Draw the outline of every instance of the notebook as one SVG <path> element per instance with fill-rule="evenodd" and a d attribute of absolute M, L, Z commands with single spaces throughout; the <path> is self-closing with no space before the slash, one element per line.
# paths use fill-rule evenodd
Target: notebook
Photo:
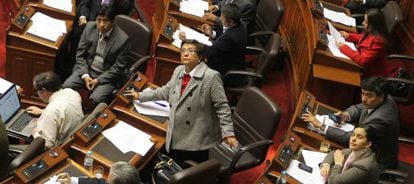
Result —
<path fill-rule="evenodd" d="M 8 132 L 11 132 L 17 135 L 25 138 L 29 138 L 31 136 L 33 128 L 35 128 L 36 124 L 31 122 L 32 118 L 25 110 L 21 109 L 19 96 L 18 95 L 17 90 L 15 85 L 12 85 L 0 98 L 0 116 L 1 120 L 5 123 L 5 126 Z"/>

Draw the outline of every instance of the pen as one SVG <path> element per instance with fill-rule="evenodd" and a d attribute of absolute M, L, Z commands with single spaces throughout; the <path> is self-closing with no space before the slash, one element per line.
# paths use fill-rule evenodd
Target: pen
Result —
<path fill-rule="evenodd" d="M 154 103 L 163 107 L 167 107 L 167 105 L 161 103 L 156 101 L 154 101 Z"/>

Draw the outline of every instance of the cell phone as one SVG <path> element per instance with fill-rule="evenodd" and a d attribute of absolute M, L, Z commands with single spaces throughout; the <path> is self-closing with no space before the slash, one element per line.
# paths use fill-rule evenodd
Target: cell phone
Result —
<path fill-rule="evenodd" d="M 299 168 L 307 172 L 312 173 L 313 169 L 312 167 L 308 166 L 307 165 L 303 163 L 299 163 L 298 166 Z"/>
<path fill-rule="evenodd" d="M 336 123 L 338 123 L 338 125 L 341 121 L 341 120 L 340 116 L 334 114 L 330 114 L 328 115 L 329 119 L 330 119 Z"/>

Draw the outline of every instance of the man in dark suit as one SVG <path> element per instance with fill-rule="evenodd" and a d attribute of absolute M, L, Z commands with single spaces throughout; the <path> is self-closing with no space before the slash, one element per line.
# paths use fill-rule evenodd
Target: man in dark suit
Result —
<path fill-rule="evenodd" d="M 383 168 L 389 168 L 396 169 L 398 162 L 398 147 L 399 125 L 399 117 L 398 108 L 395 102 L 391 97 L 387 95 L 386 88 L 386 83 L 385 79 L 378 77 L 371 77 L 363 81 L 361 85 L 361 98 L 362 103 L 350 107 L 344 111 L 341 111 L 335 114 L 340 117 L 340 122 L 348 121 L 358 126 L 367 126 L 371 127 L 375 130 L 377 146 L 376 153 L 378 156 L 378 161 L 382 169 Z M 335 127 L 327 126 L 320 122 L 312 114 L 308 113 L 303 115 L 303 119 L 321 130 L 325 135 L 329 139 L 347 146 L 350 137 L 352 135 L 352 131 L 346 132 Z"/>
<path fill-rule="evenodd" d="M 0 158 L 3 158 L 1 159 L 0 160 L 0 179 L 6 176 L 7 176 L 8 172 L 9 160 L 8 161 L 9 146 L 8 137 L 6 129 L 4 124 L 0 116 Z"/>
<path fill-rule="evenodd" d="M 384 7 L 389 0 L 350 0 L 343 6 L 349 9 L 353 14 L 356 13 L 365 13 L 366 10 L 373 8 L 380 8 Z"/>
<path fill-rule="evenodd" d="M 232 3 L 236 4 L 238 7 L 241 15 L 240 16 L 240 21 L 243 26 L 244 26 L 248 33 L 252 33 L 254 28 L 254 24 L 256 13 L 256 9 L 257 5 L 256 0 L 223 0 L 219 2 L 218 1 L 215 5 L 211 5 L 209 8 L 210 12 L 205 14 L 202 19 L 213 21 L 220 26 L 221 22 L 220 17 L 222 8 L 227 4 Z"/>
<path fill-rule="evenodd" d="M 219 71 L 222 76 L 229 70 L 244 70 L 245 66 L 244 61 L 244 49 L 246 46 L 246 42 L 247 34 L 245 28 L 241 25 L 240 20 L 240 14 L 237 4 L 231 3 L 223 6 L 220 17 L 222 26 L 216 26 L 214 32 L 210 25 L 206 24 L 202 25 L 201 28 L 202 32 L 214 40 L 212 46 L 206 47 L 204 55 L 206 56 L 208 66 L 213 69 Z M 185 38 L 185 34 L 180 32 L 180 38 L 184 40 Z"/>
<path fill-rule="evenodd" d="M 112 184 L 141 184 L 141 181 L 138 170 L 133 166 L 127 163 L 128 162 L 118 161 L 112 165 L 108 175 L 108 177 L 107 181 L 101 178 L 84 178 L 72 177 L 65 173 L 58 174 L 57 178 L 58 176 L 57 182 L 64 184 L 78 183 L 79 184 L 107 184 L 105 183 Z"/>
<path fill-rule="evenodd" d="M 84 87 L 92 92 L 89 98 L 92 100 L 92 105 L 94 106 L 101 102 L 107 102 L 108 98 L 116 88 L 120 87 L 125 78 L 124 73 L 128 60 L 128 55 L 130 47 L 127 35 L 117 26 L 112 24 L 115 14 L 113 10 L 107 6 L 103 6 L 98 14 L 96 21 L 88 22 L 82 35 L 76 55 L 76 63 L 72 75 L 64 82 L 63 87 L 78 90 Z"/>

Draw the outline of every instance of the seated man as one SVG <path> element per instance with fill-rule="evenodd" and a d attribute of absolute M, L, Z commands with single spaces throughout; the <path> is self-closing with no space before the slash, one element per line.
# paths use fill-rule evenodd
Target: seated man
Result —
<path fill-rule="evenodd" d="M 387 168 L 396 169 L 398 162 L 398 147 L 399 125 L 399 117 L 398 108 L 395 102 L 391 97 L 387 95 L 386 88 L 386 83 L 385 79 L 378 77 L 372 77 L 362 81 L 361 88 L 361 104 L 354 105 L 342 112 L 342 111 L 335 114 L 340 117 L 340 121 L 348 121 L 355 124 L 357 126 L 368 126 L 374 129 L 376 134 L 375 142 L 378 142 L 377 149 L 378 161 L 381 168 Z M 335 141 L 344 145 L 348 144 L 352 132 L 346 132 L 337 128 L 325 125 L 319 121 L 310 113 L 303 114 L 303 120 L 310 123 L 314 126 L 320 128 L 328 139 Z"/>
<path fill-rule="evenodd" d="M 76 63 L 72 75 L 67 79 L 63 85 L 66 88 L 70 88 L 78 90 L 84 87 L 92 92 L 89 98 L 92 100 L 92 106 L 96 106 L 98 103 L 103 102 L 107 103 L 109 97 L 115 89 L 121 86 L 125 78 L 124 73 L 128 61 L 129 45 L 128 36 L 117 26 L 112 24 L 115 15 L 112 9 L 107 6 L 103 6 L 98 14 L 96 21 L 88 22 L 82 35 L 77 52 Z"/>
<path fill-rule="evenodd" d="M 205 13 L 205 14 L 202 19 L 213 21 L 215 21 L 216 24 L 221 25 L 221 21 L 220 17 L 222 8 L 227 4 L 232 3 L 236 4 L 238 6 L 240 13 L 240 21 L 243 26 L 244 26 L 248 33 L 252 33 L 254 28 L 254 24 L 256 13 L 256 0 L 224 0 L 219 2 L 218 2 L 214 5 L 210 5 L 209 9 L 210 11 L 209 13 Z"/>
<path fill-rule="evenodd" d="M 81 98 L 77 92 L 69 88 L 63 89 L 61 87 L 61 83 L 59 78 L 54 72 L 45 72 L 39 74 L 34 77 L 33 82 L 34 88 L 41 99 L 48 104 L 45 109 L 40 109 L 39 107 L 31 106 L 26 109 L 28 113 L 37 116 L 41 115 L 37 120 L 36 128 L 33 131 L 33 137 L 42 137 L 46 143 L 45 147 L 52 147 L 62 143 L 62 141 L 66 139 L 72 131 L 80 122 L 84 115 L 82 111 Z"/>
<path fill-rule="evenodd" d="M 7 132 L 4 123 L 0 117 L 0 158 L 8 158 L 9 154 L 9 142 Z M 0 159 L 0 178 L 2 178 L 8 174 L 8 170 L 9 160 L 7 159 Z"/>
<path fill-rule="evenodd" d="M 344 4 L 344 7 L 349 9 L 350 10 L 352 14 L 359 13 L 360 13 L 364 14 L 366 10 L 373 8 L 381 8 L 385 6 L 388 1 L 389 0 L 347 0 L 349 1 Z"/>
<path fill-rule="evenodd" d="M 83 184 L 107 184 L 105 183 L 112 184 L 138 184 L 142 183 L 140 179 L 139 173 L 137 169 L 131 165 L 126 162 L 120 161 L 118 161 L 112 165 L 108 175 L 107 183 L 104 179 L 92 178 L 83 178 L 71 177 L 66 173 L 62 173 L 58 175 L 58 177 L 57 182 L 61 184 L 70 184 L 74 183 Z"/>

